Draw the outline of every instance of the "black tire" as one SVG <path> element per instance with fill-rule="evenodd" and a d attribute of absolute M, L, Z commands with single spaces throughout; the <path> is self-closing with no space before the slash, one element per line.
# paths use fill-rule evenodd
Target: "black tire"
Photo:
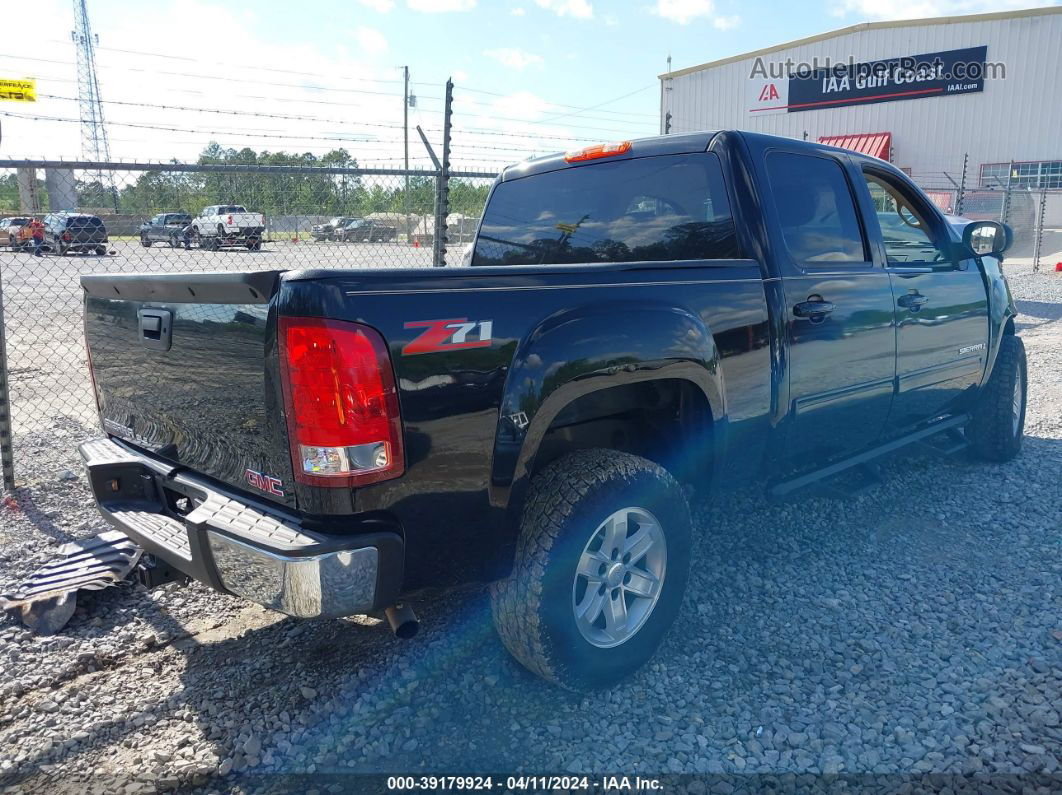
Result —
<path fill-rule="evenodd" d="M 169 239 L 169 243 L 170 247 L 175 249 L 180 247 L 180 243 L 179 239 L 177 235 L 170 235 Z"/>
<path fill-rule="evenodd" d="M 495 626 L 507 650 L 530 671 L 567 689 L 578 691 L 609 687 L 637 670 L 652 657 L 679 611 L 688 578 L 691 543 L 691 518 L 682 488 L 667 471 L 646 459 L 613 450 L 594 449 L 575 452 L 553 463 L 535 477 L 530 486 L 521 521 L 514 570 L 509 578 L 491 586 L 491 606 Z M 658 599 L 628 638 L 606 649 L 589 641 L 577 623 L 575 613 L 578 587 L 576 571 L 581 555 L 604 521 L 616 512 L 630 508 L 648 512 L 657 520 L 666 548 L 666 565 L 661 574 Z M 601 583 L 604 604 L 609 597 L 627 600 L 627 590 Z"/>
<path fill-rule="evenodd" d="M 246 244 L 247 250 L 257 251 L 261 249 L 261 240 L 249 240 Z"/>
<path fill-rule="evenodd" d="M 95 249 L 95 253 L 99 256 L 106 255 L 107 251 L 106 246 L 97 246 Z"/>
<path fill-rule="evenodd" d="M 979 398 L 966 432 L 972 454 L 981 460 L 1003 462 L 1013 459 L 1021 450 L 1027 402 L 1027 361 L 1022 339 L 1015 335 L 1005 335 L 1002 339 L 993 371 L 989 381 Z"/>
<path fill-rule="evenodd" d="M 143 247 L 151 247 L 153 242 L 149 240 L 143 235 L 141 235 L 141 243 Z"/>

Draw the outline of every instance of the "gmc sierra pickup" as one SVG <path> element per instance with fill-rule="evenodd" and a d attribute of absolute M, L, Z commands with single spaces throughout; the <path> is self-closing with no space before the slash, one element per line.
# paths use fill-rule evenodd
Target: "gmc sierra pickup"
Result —
<path fill-rule="evenodd" d="M 1001 223 L 949 221 L 899 170 L 880 160 L 817 144 L 737 132 L 716 132 L 639 140 L 540 158 L 505 169 L 491 189 L 468 268 L 83 276 L 85 328 L 104 437 L 81 445 L 91 485 L 103 515 L 163 564 L 214 587 L 297 617 L 383 613 L 400 635 L 416 628 L 408 602 L 462 583 L 489 582 L 495 624 L 506 647 L 529 669 L 570 689 L 607 686 L 648 661 L 680 608 L 694 544 L 684 483 L 704 488 L 709 497 L 756 480 L 778 497 L 931 435 L 947 433 L 981 459 L 1005 462 L 1021 449 L 1027 368 L 1001 263 L 1010 233 Z"/>

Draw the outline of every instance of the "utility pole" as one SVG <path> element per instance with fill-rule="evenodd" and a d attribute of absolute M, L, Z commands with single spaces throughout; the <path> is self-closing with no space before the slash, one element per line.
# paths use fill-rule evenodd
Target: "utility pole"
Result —
<path fill-rule="evenodd" d="M 446 225 L 449 212 L 449 183 L 453 87 L 452 80 L 448 78 L 446 85 L 444 110 L 442 156 L 437 178 L 436 193 L 435 221 L 433 239 L 433 264 L 437 267 L 445 266 L 447 235 Z"/>
<path fill-rule="evenodd" d="M 404 167 L 406 172 L 405 177 L 405 197 L 404 202 L 407 245 L 412 234 L 410 226 L 410 205 L 409 156 L 409 85 L 409 67 L 404 65 L 404 99 L 403 103 L 404 119 Z"/>
<path fill-rule="evenodd" d="M 663 109 L 665 113 L 664 134 L 670 134 L 672 114 L 670 110 L 671 104 L 672 80 L 671 76 L 672 66 L 672 55 L 669 53 L 666 60 L 667 64 L 667 77 L 665 81 L 663 96 Z"/>
<path fill-rule="evenodd" d="M 99 37 L 92 34 L 85 0 L 73 0 L 75 28 L 71 35 L 77 49 L 77 63 L 78 93 L 82 142 L 82 158 L 97 162 L 111 160 L 95 61 L 95 47 Z M 115 212 L 118 212 L 118 196 L 113 184 L 107 177 Z M 105 187 L 105 179 L 101 169 L 96 174 L 100 186 Z"/>

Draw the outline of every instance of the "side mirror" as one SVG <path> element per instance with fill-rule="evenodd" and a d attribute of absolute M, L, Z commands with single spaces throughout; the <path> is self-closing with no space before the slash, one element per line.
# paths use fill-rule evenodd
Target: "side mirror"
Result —
<path fill-rule="evenodd" d="M 995 221 L 975 221 L 966 225 L 963 230 L 963 243 L 978 256 L 984 255 L 1001 256 L 1013 243 L 1013 234 L 1009 226 Z"/>

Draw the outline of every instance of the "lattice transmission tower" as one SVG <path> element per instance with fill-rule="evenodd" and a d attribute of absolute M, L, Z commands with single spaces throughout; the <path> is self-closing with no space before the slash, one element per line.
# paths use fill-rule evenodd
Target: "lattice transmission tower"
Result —
<path fill-rule="evenodd" d="M 70 35 L 77 48 L 78 91 L 81 135 L 82 133 L 81 154 L 83 159 L 95 162 L 105 162 L 110 160 L 110 152 L 96 68 L 95 49 L 99 37 L 92 34 L 87 8 L 87 0 L 73 0 L 75 28 Z M 93 173 L 101 188 L 109 193 L 117 211 L 117 194 L 111 178 L 101 170 Z"/>

